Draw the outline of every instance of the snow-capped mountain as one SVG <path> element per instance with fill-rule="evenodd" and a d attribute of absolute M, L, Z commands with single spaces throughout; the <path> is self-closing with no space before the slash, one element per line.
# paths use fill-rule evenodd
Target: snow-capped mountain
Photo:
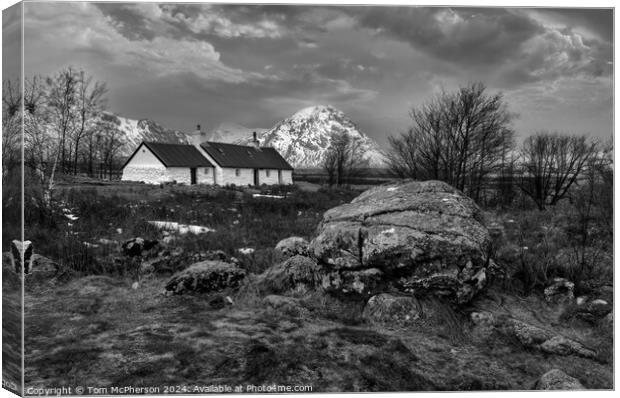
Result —
<path fill-rule="evenodd" d="M 101 116 L 102 120 L 113 124 L 121 133 L 124 143 L 120 151 L 122 156 L 130 156 L 133 152 L 142 141 L 151 141 L 171 143 L 181 143 L 185 144 L 190 143 L 191 139 L 190 135 L 180 131 L 165 128 L 156 122 L 148 119 L 135 120 L 116 115 L 105 111 Z"/>
<path fill-rule="evenodd" d="M 371 167 L 381 167 L 384 163 L 384 156 L 381 152 L 378 145 L 370 138 L 361 132 L 353 122 L 342 112 L 330 106 L 313 106 L 299 111 L 289 118 L 281 121 L 273 128 L 258 135 L 261 145 L 273 147 L 295 168 L 317 168 L 321 166 L 334 134 L 343 132 L 347 134 L 353 139 L 359 141 L 361 147 L 369 161 Z M 236 142 L 242 144 L 249 144 L 251 140 L 251 135 Z"/>
<path fill-rule="evenodd" d="M 233 143 L 249 139 L 253 136 L 253 132 L 256 132 L 259 136 L 268 130 L 263 128 L 253 129 L 234 123 L 226 123 L 221 123 L 219 126 L 207 133 L 206 139 L 210 141 L 228 143 Z"/>

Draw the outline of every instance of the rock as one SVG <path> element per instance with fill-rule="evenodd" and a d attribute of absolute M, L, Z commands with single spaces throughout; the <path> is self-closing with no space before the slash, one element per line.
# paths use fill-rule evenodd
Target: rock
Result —
<path fill-rule="evenodd" d="M 11 241 L 11 251 L 13 262 L 15 272 L 21 274 L 22 270 L 22 263 L 23 265 L 23 270 L 24 274 L 28 274 L 31 269 L 31 259 L 33 252 L 33 246 L 32 242 L 28 240 L 24 241 L 16 240 Z"/>
<path fill-rule="evenodd" d="M 484 311 L 480 312 L 471 312 L 470 317 L 471 321 L 477 326 L 485 327 L 486 328 L 490 328 L 494 326 L 496 321 L 492 313 Z"/>
<path fill-rule="evenodd" d="M 282 262 L 271 267 L 262 274 L 257 277 L 256 284 L 262 292 L 277 293 L 281 293 L 301 287 L 300 285 L 307 289 L 313 288 L 319 284 L 321 280 L 320 268 L 313 259 L 299 255 L 295 255 Z"/>
<path fill-rule="evenodd" d="M 195 263 L 208 260 L 213 261 L 221 261 L 238 265 L 239 261 L 233 257 L 229 257 L 226 253 L 220 250 L 194 253 L 190 253 L 186 252 L 181 249 L 177 249 L 173 251 L 165 250 L 159 253 L 158 257 L 143 261 L 141 265 L 141 269 L 144 273 L 171 274 L 182 270 Z"/>
<path fill-rule="evenodd" d="M 586 303 L 588 299 L 588 297 L 586 296 L 581 296 L 576 298 L 576 304 L 578 305 L 582 305 Z"/>
<path fill-rule="evenodd" d="M 583 385 L 577 379 L 570 376 L 558 369 L 553 369 L 542 375 L 536 383 L 533 389 L 540 390 L 580 390 L 585 389 Z"/>
<path fill-rule="evenodd" d="M 551 285 L 544 289 L 544 296 L 546 301 L 551 303 L 560 304 L 567 304 L 571 302 L 574 298 L 574 283 L 571 282 L 564 278 L 554 278 Z"/>
<path fill-rule="evenodd" d="M 558 355 L 578 355 L 587 358 L 595 358 L 597 353 L 592 350 L 585 348 L 582 344 L 563 336 L 557 335 L 547 340 L 540 345 L 540 349 L 545 352 Z"/>
<path fill-rule="evenodd" d="M 372 323 L 394 325 L 405 325 L 412 324 L 422 316 L 421 305 L 415 297 L 407 296 L 396 296 L 384 293 L 371 297 L 368 301 L 363 311 L 363 318 Z"/>
<path fill-rule="evenodd" d="M 550 332 L 535 326 L 514 319 L 510 319 L 507 324 L 511 329 L 513 335 L 526 347 L 535 347 L 552 338 L 554 335 Z"/>
<path fill-rule="evenodd" d="M 386 275 L 399 275 L 386 281 L 394 289 L 421 296 L 428 294 L 447 297 L 452 301 L 462 303 L 469 301 L 486 283 L 486 268 L 492 263 L 487 255 L 491 239 L 483 223 L 480 209 L 472 200 L 447 184 L 439 181 L 409 182 L 384 185 L 366 191 L 349 203 L 330 209 L 325 213 L 316 237 L 309 245 L 310 253 L 331 272 L 341 273 L 350 270 L 376 269 Z"/>
<path fill-rule="evenodd" d="M 191 265 L 186 269 L 173 275 L 166 285 L 165 290 L 175 294 L 194 293 L 212 293 L 237 288 L 246 275 L 245 271 L 232 264 L 220 261 L 204 261 Z"/>
<path fill-rule="evenodd" d="M 121 250 L 124 255 L 132 257 L 136 257 L 143 256 L 145 252 L 150 250 L 159 244 L 157 240 L 146 240 L 140 237 L 136 237 L 126 241 L 121 245 Z"/>
<path fill-rule="evenodd" d="M 563 355 L 576 355 L 588 358 L 596 358 L 596 352 L 585 347 L 580 343 L 560 335 L 556 335 L 551 332 L 515 319 L 509 319 L 504 326 L 508 328 L 510 333 L 513 335 L 526 347 L 534 348 L 550 354 Z"/>
<path fill-rule="evenodd" d="M 281 257 L 285 259 L 296 255 L 300 255 L 304 256 L 308 254 L 308 248 L 309 244 L 307 240 L 301 237 L 290 237 L 279 241 L 275 248 L 275 249 L 281 256 Z"/>
<path fill-rule="evenodd" d="M 330 272 L 323 275 L 321 284 L 324 290 L 335 294 L 352 295 L 356 295 L 368 297 L 373 295 L 384 289 L 383 276 L 383 272 L 375 268 L 371 268 L 358 271 L 352 270 L 346 270 Z"/>
<path fill-rule="evenodd" d="M 298 316 L 304 312 L 304 309 L 301 304 L 299 300 L 291 297 L 276 295 L 269 295 L 264 298 L 262 302 L 267 306 L 273 309 L 291 316 Z"/>
<path fill-rule="evenodd" d="M 600 299 L 596 299 L 585 303 L 577 306 L 568 311 L 567 318 L 572 318 L 572 317 L 591 323 L 595 323 L 597 322 L 611 312 L 613 308 L 611 305 L 604 300 Z"/>

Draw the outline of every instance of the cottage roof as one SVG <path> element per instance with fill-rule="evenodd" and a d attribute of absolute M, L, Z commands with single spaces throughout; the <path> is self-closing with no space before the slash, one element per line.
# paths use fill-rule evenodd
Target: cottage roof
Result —
<path fill-rule="evenodd" d="M 130 161 L 143 144 L 167 167 L 215 167 L 197 148 L 192 145 L 151 142 L 144 141 L 128 159 L 123 167 Z"/>
<path fill-rule="evenodd" d="M 288 170 L 293 170 L 293 168 L 274 148 L 266 147 L 257 148 L 257 147 L 214 142 L 206 142 L 200 145 L 212 158 L 220 167 L 239 168 L 281 169 Z"/>

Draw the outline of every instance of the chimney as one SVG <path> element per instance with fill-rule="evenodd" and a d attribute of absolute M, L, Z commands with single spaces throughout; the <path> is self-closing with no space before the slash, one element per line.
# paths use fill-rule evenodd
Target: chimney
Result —
<path fill-rule="evenodd" d="M 206 132 L 201 131 L 201 126 L 202 125 L 198 124 L 196 126 L 197 130 L 195 132 L 191 133 L 191 143 L 194 145 L 199 145 L 203 142 L 206 141 Z"/>
<path fill-rule="evenodd" d="M 253 135 L 253 139 L 252 143 L 255 148 L 259 149 L 260 147 L 260 143 L 258 139 L 257 138 L 257 134 L 254 130 Z"/>

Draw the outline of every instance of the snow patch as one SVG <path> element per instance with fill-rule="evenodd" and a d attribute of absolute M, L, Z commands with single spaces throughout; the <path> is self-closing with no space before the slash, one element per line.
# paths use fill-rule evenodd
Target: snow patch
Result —
<path fill-rule="evenodd" d="M 177 222 L 165 221 L 148 221 L 148 223 L 160 229 L 171 231 L 175 231 L 182 235 L 187 233 L 198 234 L 206 233 L 211 232 L 215 232 L 215 230 L 211 228 L 205 226 L 182 224 Z"/>

